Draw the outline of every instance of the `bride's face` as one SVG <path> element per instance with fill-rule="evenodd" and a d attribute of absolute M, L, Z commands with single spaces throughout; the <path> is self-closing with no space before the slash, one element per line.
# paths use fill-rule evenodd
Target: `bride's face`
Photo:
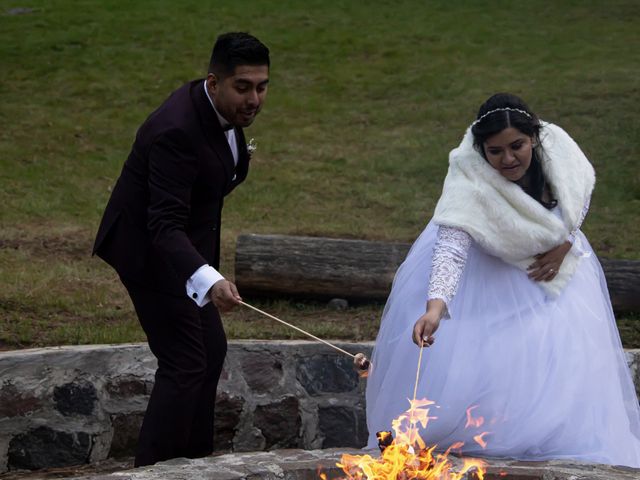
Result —
<path fill-rule="evenodd" d="M 502 175 L 509 180 L 514 182 L 522 179 L 531 164 L 532 152 L 534 144 L 532 138 L 513 127 L 509 127 L 490 137 L 485 141 L 483 146 L 486 158 L 490 165 Z"/>

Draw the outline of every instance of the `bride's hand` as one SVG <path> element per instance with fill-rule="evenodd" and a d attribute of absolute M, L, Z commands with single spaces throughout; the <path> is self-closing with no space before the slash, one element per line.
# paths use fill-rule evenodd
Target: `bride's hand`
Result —
<path fill-rule="evenodd" d="M 550 281 L 556 276 L 560 268 L 565 257 L 571 248 L 572 244 L 567 241 L 550 250 L 535 257 L 537 260 L 528 267 L 528 277 L 535 281 Z"/>
<path fill-rule="evenodd" d="M 435 340 L 433 334 L 435 333 L 439 326 L 441 316 L 441 312 L 439 312 L 434 309 L 428 309 L 426 313 L 419 318 L 414 325 L 412 338 L 415 344 L 419 346 L 429 346 L 433 344 Z"/>

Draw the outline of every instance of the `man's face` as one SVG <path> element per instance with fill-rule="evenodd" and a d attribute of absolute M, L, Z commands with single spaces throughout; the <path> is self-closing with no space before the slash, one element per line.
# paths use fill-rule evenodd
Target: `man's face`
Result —
<path fill-rule="evenodd" d="M 215 106 L 220 115 L 233 125 L 240 127 L 247 127 L 251 124 L 261 109 L 266 96 L 269 78 L 269 67 L 265 65 L 241 65 L 236 67 L 233 74 L 223 79 L 210 72 L 207 78 L 207 88 Z"/>

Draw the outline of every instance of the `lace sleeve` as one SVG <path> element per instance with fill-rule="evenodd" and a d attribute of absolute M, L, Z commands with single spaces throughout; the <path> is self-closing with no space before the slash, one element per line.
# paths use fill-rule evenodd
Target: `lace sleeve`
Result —
<path fill-rule="evenodd" d="M 434 249 L 432 263 L 432 269 L 429 283 L 428 294 L 429 299 L 441 299 L 448 305 L 456 293 L 459 281 L 465 266 L 468 253 L 471 243 L 471 237 L 463 230 L 451 227 L 440 226 L 438 230 L 436 243 Z M 447 312 L 444 316 L 449 316 Z"/>
<path fill-rule="evenodd" d="M 589 197 L 586 202 L 582 210 L 580 218 L 575 228 L 569 233 L 568 241 L 573 244 L 575 240 L 577 234 L 589 210 L 590 205 L 591 197 Z"/>

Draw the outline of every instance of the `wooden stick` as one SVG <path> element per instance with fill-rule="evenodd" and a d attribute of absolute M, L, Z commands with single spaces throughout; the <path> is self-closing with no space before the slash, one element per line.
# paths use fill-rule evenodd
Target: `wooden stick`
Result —
<path fill-rule="evenodd" d="M 420 344 L 420 349 L 416 374 L 416 377 L 413 394 L 413 401 L 411 405 L 409 424 L 410 433 L 409 437 L 410 441 L 413 441 L 414 435 L 414 431 L 417 437 L 417 428 L 414 421 L 414 417 L 415 403 L 417 392 L 421 364 L 424 347 L 424 340 Z"/>
<path fill-rule="evenodd" d="M 424 347 L 424 341 L 421 342 L 418 363 L 416 374 L 416 377 L 413 395 L 413 399 L 415 403 L 416 398 L 419 379 L 420 369 Z"/>
<path fill-rule="evenodd" d="M 240 302 L 242 305 L 258 312 L 289 327 L 294 329 L 314 339 L 327 345 L 332 348 L 353 358 L 356 356 L 341 348 L 310 333 L 298 327 L 280 319 L 251 305 L 241 301 Z"/>

